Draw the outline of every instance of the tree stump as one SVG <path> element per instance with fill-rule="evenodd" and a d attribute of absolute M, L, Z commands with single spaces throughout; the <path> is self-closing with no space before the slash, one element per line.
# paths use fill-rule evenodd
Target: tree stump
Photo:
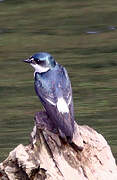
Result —
<path fill-rule="evenodd" d="M 115 163 L 115 160 L 111 152 L 111 150 L 105 139 L 93 129 L 87 126 L 80 126 L 75 123 L 75 131 L 73 137 L 73 141 L 70 145 L 62 141 L 57 133 L 54 132 L 52 128 L 51 123 L 48 124 L 48 118 L 45 112 L 40 112 L 35 115 L 35 125 L 31 134 L 31 142 L 29 145 L 25 146 L 21 144 L 17 146 L 14 150 L 10 152 L 8 158 L 0 164 L 0 179 L 3 180 L 117 180 L 117 167 Z"/>

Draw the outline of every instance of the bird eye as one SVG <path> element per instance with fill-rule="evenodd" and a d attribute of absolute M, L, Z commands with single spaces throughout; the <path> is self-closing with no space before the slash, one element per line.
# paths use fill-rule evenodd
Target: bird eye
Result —
<path fill-rule="evenodd" d="M 38 64 L 42 66 L 46 66 L 46 61 L 39 61 Z"/>
<path fill-rule="evenodd" d="M 39 58 L 34 58 L 35 63 L 37 63 L 39 65 L 44 67 L 45 65 L 46 67 L 46 61 L 44 59 L 43 61 L 38 59 Z"/>
<path fill-rule="evenodd" d="M 39 59 L 38 58 L 34 58 L 34 60 L 38 65 L 39 63 Z"/>

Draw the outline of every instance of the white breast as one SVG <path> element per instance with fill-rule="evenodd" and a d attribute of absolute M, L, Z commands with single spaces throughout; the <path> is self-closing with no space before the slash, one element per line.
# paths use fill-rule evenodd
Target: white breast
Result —
<path fill-rule="evenodd" d="M 46 72 L 49 70 L 49 67 L 43 67 L 37 64 L 32 64 L 31 62 L 31 65 L 35 70 L 34 74 L 37 72 L 41 73 Z"/>
<path fill-rule="evenodd" d="M 62 98 L 58 98 L 57 104 L 57 108 L 59 112 L 64 113 L 69 113 L 69 109 L 67 104 L 64 98 L 60 97 Z"/>

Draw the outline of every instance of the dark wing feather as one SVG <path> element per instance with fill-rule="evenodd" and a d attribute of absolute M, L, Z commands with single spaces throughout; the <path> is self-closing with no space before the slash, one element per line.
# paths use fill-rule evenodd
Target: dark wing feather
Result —
<path fill-rule="evenodd" d="M 67 72 L 65 68 L 63 68 L 64 74 L 65 74 L 66 82 L 64 94 L 64 98 L 65 98 L 67 103 L 69 107 L 70 115 L 69 113 L 70 122 L 73 130 L 74 132 L 74 110 L 73 103 L 72 90 L 71 83 Z"/>
<path fill-rule="evenodd" d="M 70 82 L 68 74 L 65 68 L 64 67 L 64 72 L 66 80 L 65 89 L 64 94 L 64 98 L 65 98 L 67 103 L 71 109 L 72 112 L 74 111 L 73 106 L 73 102 L 72 93 L 71 82 Z M 73 114 L 75 113 L 71 113 Z"/>
<path fill-rule="evenodd" d="M 42 77 L 41 78 L 39 73 L 36 73 L 35 76 L 35 85 L 34 83 L 35 87 L 35 90 L 42 103 L 45 102 L 52 102 L 52 105 L 55 105 L 56 103 L 56 98 L 54 94 L 55 94 L 54 91 L 54 87 L 53 89 L 50 81 L 49 83 L 49 79 L 47 82 L 47 79 Z"/>

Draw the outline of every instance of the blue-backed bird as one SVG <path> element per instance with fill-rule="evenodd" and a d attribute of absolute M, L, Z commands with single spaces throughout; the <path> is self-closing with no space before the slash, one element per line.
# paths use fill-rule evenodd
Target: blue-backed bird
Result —
<path fill-rule="evenodd" d="M 73 102 L 72 93 L 71 82 L 70 82 L 68 74 L 66 70 L 62 65 L 58 64 L 52 56 L 48 53 L 44 52 L 40 52 L 33 55 L 24 61 L 24 62 L 28 63 L 35 69 L 34 76 L 34 81 L 35 79 L 34 85 L 36 93 L 45 109 L 48 116 L 52 123 L 54 128 L 56 129 L 59 134 L 59 136 L 63 139 L 68 142 L 71 142 L 73 137 L 74 129 L 74 117 Z"/>

